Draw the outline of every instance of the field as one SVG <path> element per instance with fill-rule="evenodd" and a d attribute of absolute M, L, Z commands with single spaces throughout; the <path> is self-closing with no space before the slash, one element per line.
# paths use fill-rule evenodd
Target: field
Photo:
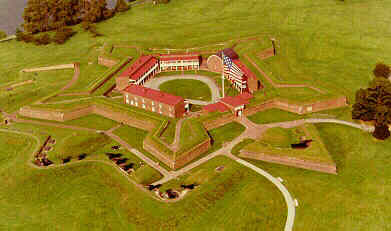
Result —
<path fill-rule="evenodd" d="M 184 79 L 186 80 L 174 80 L 166 82 L 160 85 L 159 88 L 161 91 L 169 93 L 174 95 L 183 97 L 185 99 L 189 99 L 206 101 L 210 101 L 211 99 L 211 93 L 209 87 L 204 83 L 200 81 L 196 80 Z"/>
<path fill-rule="evenodd" d="M 234 45 L 243 62 L 255 73 L 266 88 L 255 95 L 256 103 L 275 97 L 304 101 L 345 94 L 350 104 L 354 102 L 355 91 L 367 85 L 372 76 L 371 72 L 377 62 L 391 63 L 390 1 L 333 0 L 257 1 L 233 0 L 173 0 L 168 4 L 157 5 L 145 4 L 134 7 L 129 11 L 97 25 L 97 30 L 105 36 L 93 38 L 78 26 L 73 27 L 78 33 L 64 45 L 37 46 L 13 41 L 0 43 L 0 110 L 11 113 L 57 91 L 73 77 L 73 71 L 69 70 L 26 74 L 19 71 L 25 68 L 80 62 L 81 74 L 77 83 L 66 92 L 71 93 L 84 91 L 99 80 L 108 69 L 97 65 L 95 58 L 106 44 L 138 45 L 143 53 L 157 53 L 152 48 L 160 48 L 159 52 L 166 52 L 165 48 L 204 47 L 193 51 L 214 50 Z M 0 229 L 9 230 L 76 230 L 156 230 L 156 226 L 163 230 L 231 230 L 281 230 L 286 214 L 286 208 L 280 193 L 265 179 L 223 157 L 219 157 L 195 169 L 177 181 L 168 182 L 164 187 L 178 187 L 179 183 L 201 182 L 201 186 L 178 203 L 168 204 L 158 202 L 108 165 L 100 162 L 75 162 L 62 168 L 40 170 L 27 165 L 35 145 L 34 141 L 24 136 L 0 132 L 0 184 L 4 187 L 0 192 Z M 316 126 L 327 150 L 337 164 L 338 172 L 336 176 L 256 161 L 252 162 L 273 175 L 282 177 L 287 188 L 299 202 L 296 215 L 294 230 L 390 230 L 391 211 L 389 206 L 391 186 L 390 153 L 391 141 L 377 142 L 368 134 L 347 127 L 326 124 Z M 50 155 L 57 164 L 65 154 L 70 155 L 68 147 L 86 147 L 93 135 L 77 131 L 75 141 L 71 140 L 73 131 L 17 123 L 9 127 L 36 135 L 41 142 L 50 134 L 57 138 L 61 155 L 56 156 L 56 147 Z M 350 107 L 301 116 L 273 109 L 258 113 L 250 117 L 253 122 L 262 124 L 312 117 L 338 118 L 351 121 Z M 153 115 L 121 104 L 121 99 L 97 99 L 113 83 L 113 79 L 95 93 L 96 99 L 86 99 L 86 104 L 97 100 L 112 110 L 122 110 L 139 118 L 148 117 L 153 120 Z M 238 136 L 245 129 L 236 123 L 209 131 L 214 142 L 211 152 Z M 152 158 L 141 146 L 148 132 L 123 125 L 114 132 L 134 147 Z M 69 124 L 105 130 L 115 125 L 115 122 L 94 115 L 67 122 Z M 182 150 L 196 143 L 202 134 L 184 122 L 180 143 Z M 146 185 L 160 177 L 149 167 L 143 166 L 131 178 Z M 277 88 L 272 86 L 250 61 L 251 60 L 277 84 L 308 84 L 319 88 L 323 93 L 306 88 Z M 277 55 L 265 60 L 258 58 L 259 53 L 271 46 L 270 38 L 276 38 Z M 111 55 L 117 59 L 140 54 L 134 48 L 115 48 Z M 103 154 L 114 142 L 93 149 L 88 158 L 107 161 Z M 176 129 L 173 122 L 162 137 L 167 143 L 172 142 Z M 35 106 L 66 110 L 80 103 Z M 245 140 L 232 150 L 235 154 L 244 146 L 253 144 L 254 140 Z M 35 82 L 7 90 L 9 85 L 33 79 Z M 216 165 L 224 165 L 228 168 L 219 175 L 214 172 Z M 82 98 L 71 96 L 60 96 L 52 101 Z M 126 153 L 134 162 L 139 161 L 132 153 Z M 218 80 L 218 74 L 207 74 Z M 236 94 L 228 90 L 227 95 Z"/>
<path fill-rule="evenodd" d="M 243 150 L 252 152 L 257 153 L 262 153 L 268 155 L 275 155 L 285 157 L 291 157 L 303 160 L 319 163 L 326 163 L 333 164 L 334 162 L 324 145 L 315 126 L 311 124 L 306 124 L 301 126 L 293 128 L 287 129 L 276 127 L 278 128 L 271 128 L 266 131 L 258 141 L 251 143 L 242 148 Z M 303 136 L 307 140 L 311 139 L 312 141 L 309 146 L 305 149 L 292 149 L 290 144 L 296 144 L 300 142 Z"/>
<path fill-rule="evenodd" d="M 330 154 L 337 163 L 338 175 L 334 176 L 310 171 L 256 161 L 249 161 L 274 175 L 278 175 L 284 179 L 284 183 L 292 194 L 298 198 L 299 204 L 296 215 L 295 224 L 295 230 L 390 230 L 391 208 L 383 206 L 389 203 L 391 187 L 389 183 L 391 172 L 389 168 L 391 141 L 379 142 L 374 140 L 370 135 L 355 129 L 339 125 L 322 124 L 316 126 Z"/>
<path fill-rule="evenodd" d="M 257 176 L 252 172 L 225 158 L 218 158 L 202 166 L 198 170 L 210 172 L 218 165 L 223 165 L 227 168 L 219 176 L 211 177 L 210 182 L 204 182 L 201 188 L 188 195 L 183 201 L 173 204 L 166 204 L 152 199 L 149 194 L 139 190 L 124 177 L 109 166 L 100 163 L 84 162 L 77 163 L 63 168 L 44 170 L 37 170 L 25 164 L 31 153 L 27 150 L 33 149 L 36 144 L 30 139 L 20 135 L 11 135 L 7 133 L 1 133 L 1 147 L 14 149 L 18 155 L 11 155 L 7 152 L 1 152 L 1 159 L 0 182 L 4 187 L 1 191 L 0 210 L 2 214 L 0 228 L 16 230 L 41 230 L 50 227 L 60 227 L 69 230 L 116 230 L 120 229 L 131 230 L 150 230 L 156 227 L 161 227 L 165 230 L 179 229 L 184 230 L 197 230 L 201 227 L 212 224 L 214 229 L 225 229 L 232 226 L 257 227 L 259 222 L 265 227 L 273 227 L 272 230 L 280 230 L 285 216 L 283 199 L 273 186 L 266 180 Z M 238 211 L 227 216 L 226 210 Z M 182 219 L 191 215 L 194 219 Z M 225 203 L 235 199 L 236 203 Z M 267 196 L 268 200 L 259 199 Z M 215 191 L 216 186 L 222 190 Z"/>

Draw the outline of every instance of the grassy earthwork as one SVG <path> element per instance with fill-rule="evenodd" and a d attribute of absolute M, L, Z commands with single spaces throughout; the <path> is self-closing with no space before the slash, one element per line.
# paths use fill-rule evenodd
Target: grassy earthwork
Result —
<path fill-rule="evenodd" d="M 242 150 L 257 153 L 262 153 L 266 155 L 274 155 L 283 157 L 285 156 L 307 161 L 322 163 L 328 163 L 333 164 L 334 162 L 326 148 L 315 126 L 311 124 L 306 124 L 298 127 L 287 129 L 277 127 L 268 129 L 259 140 L 244 146 Z M 300 142 L 304 136 L 306 140 L 313 140 L 306 149 L 295 149 L 291 148 L 291 144 L 296 144 Z"/>
<path fill-rule="evenodd" d="M 157 5 L 147 4 L 134 7 L 129 11 L 97 25 L 97 30 L 105 36 L 93 38 L 78 26 L 73 27 L 78 33 L 64 45 L 37 46 L 13 41 L 0 43 L 0 110 L 12 112 L 55 92 L 66 84 L 73 76 L 72 70 L 22 74 L 20 69 L 80 62 L 81 74 L 77 83 L 67 93 L 85 91 L 90 84 L 98 81 L 107 68 L 97 65 L 95 58 L 105 44 L 137 45 L 146 53 L 157 53 L 152 48 L 172 48 L 205 47 L 199 50 L 217 49 L 216 43 L 227 41 L 223 47 L 229 47 L 237 43 L 235 48 L 242 60 L 257 76 L 265 86 L 265 90 L 256 94 L 256 100 L 260 101 L 275 97 L 279 97 L 300 101 L 320 99 L 326 96 L 345 95 L 353 102 L 355 90 L 368 85 L 375 62 L 391 63 L 391 40 L 389 33 L 391 2 L 383 0 L 375 1 L 299 0 L 291 1 L 197 0 L 173 0 L 168 4 Z M 164 230 L 230 230 L 233 226 L 237 230 L 281 230 L 285 220 L 286 210 L 281 193 L 265 179 L 223 157 L 214 159 L 175 181 L 168 182 L 164 187 L 178 188 L 179 184 L 199 182 L 200 186 L 179 202 L 172 204 L 160 203 L 132 184 L 111 166 L 99 162 L 75 161 L 61 168 L 36 169 L 28 165 L 35 145 L 33 140 L 24 136 L 0 132 L 0 184 L 4 187 L 0 192 L 0 230 L 44 230 L 49 228 L 68 230 L 156 230 L 156 226 Z M 337 176 L 256 161 L 250 161 L 274 175 L 282 177 L 287 188 L 298 201 L 294 230 L 390 230 L 390 192 L 390 155 L 391 141 L 376 142 L 369 135 L 358 130 L 337 125 L 315 125 L 328 152 L 337 164 L 338 172 Z M 70 147 L 83 147 L 93 139 L 99 139 L 98 135 L 76 131 L 77 140 L 70 140 L 75 131 L 13 123 L 9 128 L 34 133 L 41 142 L 50 134 L 57 138 L 57 146 L 49 154 L 57 164 L 61 158 L 55 156 L 57 148 L 65 152 Z M 278 122 L 299 119 L 304 117 L 272 109 L 254 115 L 249 118 L 256 123 Z M 142 142 L 148 132 L 124 126 L 114 132 L 142 152 Z M 218 147 L 239 135 L 243 129 L 233 124 L 209 132 Z M 271 86 L 245 56 L 253 60 L 275 83 L 288 83 L 309 84 L 320 88 L 324 94 L 305 88 L 282 89 Z M 91 116 L 66 123 L 105 130 L 116 123 Z M 138 182 L 149 183 L 158 178 L 155 171 L 143 165 L 131 178 Z M 322 116 L 350 120 L 350 107 L 314 114 L 307 116 Z M 103 154 L 114 142 L 105 143 L 94 148 L 87 160 L 108 160 Z M 259 52 L 271 46 L 271 37 L 276 38 L 277 56 L 262 60 L 258 57 Z M 139 55 L 134 48 L 114 48 L 111 55 L 118 59 Z M 136 114 L 137 109 L 120 106 L 120 99 L 104 99 L 108 108 Z M 72 105 L 35 105 L 41 107 L 69 109 L 81 103 L 77 102 Z M 174 128 L 171 124 L 164 135 L 168 143 L 173 140 Z M 7 90 L 9 85 L 33 79 L 35 82 Z M 255 141 L 248 140 L 236 146 L 235 153 L 242 147 Z M 255 36 L 255 40 L 239 43 L 237 39 Z M 137 159 L 133 154 L 120 151 L 137 164 Z M 85 97 L 59 96 L 55 101 Z M 192 129 L 184 123 L 184 134 L 192 134 Z M 219 174 L 213 170 L 219 165 L 226 167 Z M 187 147 L 189 140 L 181 139 L 181 147 Z M 101 89 L 107 89 L 112 81 Z"/>

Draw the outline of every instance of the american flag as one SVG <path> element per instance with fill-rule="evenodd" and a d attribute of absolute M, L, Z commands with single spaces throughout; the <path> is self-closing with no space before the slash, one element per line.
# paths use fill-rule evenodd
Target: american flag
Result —
<path fill-rule="evenodd" d="M 222 53 L 223 61 L 224 65 L 228 67 L 228 69 L 229 71 L 232 67 L 232 63 L 233 65 L 231 58 L 229 56 L 225 56 L 223 52 Z"/>

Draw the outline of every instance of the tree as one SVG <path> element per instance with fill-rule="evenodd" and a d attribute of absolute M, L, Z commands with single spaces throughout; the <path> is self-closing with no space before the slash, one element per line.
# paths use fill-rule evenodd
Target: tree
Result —
<path fill-rule="evenodd" d="M 116 13 L 117 12 L 123 12 L 129 10 L 129 5 L 124 1 L 126 0 L 117 0 L 115 8 Z"/>
<path fill-rule="evenodd" d="M 0 39 L 6 38 L 7 36 L 7 34 L 3 31 L 0 30 Z"/>
<path fill-rule="evenodd" d="M 373 72 L 376 77 L 381 77 L 388 78 L 390 76 L 391 72 L 390 67 L 383 63 L 377 63 L 375 69 L 374 68 Z"/>
<path fill-rule="evenodd" d="M 375 78 L 370 84 L 369 88 L 365 89 L 359 89 L 356 93 L 356 101 L 353 106 L 352 117 L 354 119 L 359 119 L 365 121 L 373 121 L 375 125 L 375 130 L 373 134 L 375 138 L 383 140 L 389 137 L 390 133 L 388 130 L 388 126 L 391 122 L 391 84 L 389 80 L 382 78 Z"/>

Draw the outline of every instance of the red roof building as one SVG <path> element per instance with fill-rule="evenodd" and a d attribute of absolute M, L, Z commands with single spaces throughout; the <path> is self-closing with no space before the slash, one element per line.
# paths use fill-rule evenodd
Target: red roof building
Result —
<path fill-rule="evenodd" d="M 182 117 L 185 111 L 185 105 L 183 97 L 173 95 L 160 91 L 149 88 L 139 85 L 130 85 L 122 91 L 124 98 L 125 103 L 133 106 L 142 108 L 146 110 L 165 115 L 171 117 L 176 117 L 174 118 Z"/>
<path fill-rule="evenodd" d="M 199 55 L 189 54 L 161 54 L 160 57 L 160 69 L 163 71 L 170 71 L 175 70 L 173 71 L 180 70 L 198 70 L 200 65 L 200 57 Z"/>
<path fill-rule="evenodd" d="M 229 108 L 222 103 L 221 102 L 217 102 L 219 103 L 210 104 L 203 107 L 203 110 L 210 113 L 218 111 L 221 112 L 225 112 L 229 110 Z"/>
<path fill-rule="evenodd" d="M 150 55 L 146 55 L 148 56 L 142 56 L 138 59 L 129 67 L 123 72 L 120 75 L 116 80 L 117 85 L 117 89 L 121 90 L 125 88 L 130 84 L 143 85 L 148 79 L 153 77 L 154 75 L 160 71 L 159 67 L 159 63 L 158 59 Z"/>
<path fill-rule="evenodd" d="M 217 112 L 215 111 L 224 112 L 231 110 L 235 115 L 236 116 L 242 116 L 243 112 L 245 108 L 245 105 L 249 104 L 249 100 L 254 97 L 249 93 L 246 92 L 234 97 L 230 96 L 225 97 L 220 100 L 220 102 L 214 104 L 210 104 L 206 106 L 202 107 L 205 112 Z"/>

